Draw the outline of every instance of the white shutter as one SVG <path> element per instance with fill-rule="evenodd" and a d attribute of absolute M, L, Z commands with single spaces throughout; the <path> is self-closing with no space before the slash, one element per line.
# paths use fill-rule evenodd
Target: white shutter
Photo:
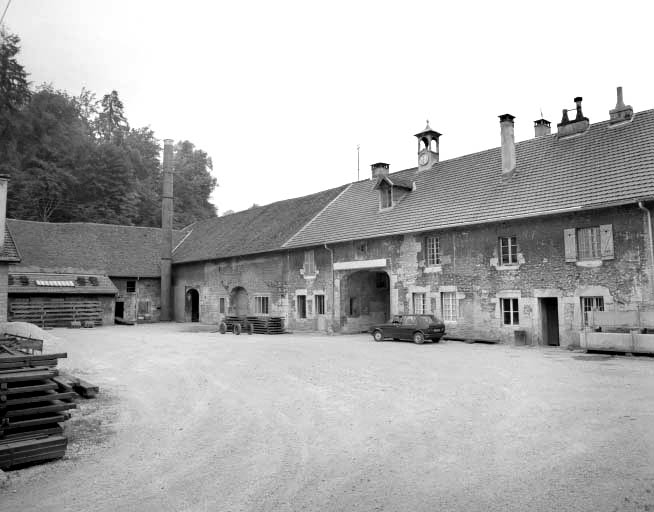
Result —
<path fill-rule="evenodd" d="M 614 248 L 613 241 L 612 224 L 605 225 L 600 225 L 600 238 L 601 258 L 604 260 L 610 259 L 614 259 Z"/>
<path fill-rule="evenodd" d="M 566 262 L 573 262 L 577 260 L 576 239 L 576 228 L 564 229 L 564 236 L 565 258 Z"/>

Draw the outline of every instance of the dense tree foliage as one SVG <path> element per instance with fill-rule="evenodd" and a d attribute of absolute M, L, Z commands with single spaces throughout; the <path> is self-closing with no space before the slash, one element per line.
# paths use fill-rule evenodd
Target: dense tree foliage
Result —
<path fill-rule="evenodd" d="M 20 49 L 19 37 L 0 31 L 0 172 L 10 176 L 8 203 L 8 215 L 14 218 L 58 222 L 82 221 L 159 227 L 161 212 L 161 143 L 149 127 L 131 128 L 122 102 L 117 91 L 112 91 L 98 100 L 94 93 L 84 88 L 77 97 L 47 85 L 30 89 L 26 72 L 16 59 Z M 182 227 L 196 221 L 216 216 L 216 209 L 208 200 L 217 182 L 211 175 L 212 165 L 210 157 L 187 140 L 176 144 L 174 155 L 175 227 Z"/>

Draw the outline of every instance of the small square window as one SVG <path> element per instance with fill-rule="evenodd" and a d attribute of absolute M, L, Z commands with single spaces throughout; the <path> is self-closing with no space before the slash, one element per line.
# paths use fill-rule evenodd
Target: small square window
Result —
<path fill-rule="evenodd" d="M 519 321 L 518 298 L 501 298 L 502 320 L 504 325 L 519 325 Z"/>
<path fill-rule="evenodd" d="M 126 280 L 126 292 L 129 293 L 135 293 L 136 291 L 136 281 L 132 280 L 128 280 L 127 282 Z"/>

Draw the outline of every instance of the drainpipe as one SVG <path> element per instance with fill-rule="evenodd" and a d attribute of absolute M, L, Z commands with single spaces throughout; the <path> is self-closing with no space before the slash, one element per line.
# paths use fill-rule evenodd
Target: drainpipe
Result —
<path fill-rule="evenodd" d="M 333 250 L 328 247 L 325 242 L 324 247 L 330 252 L 331 260 L 331 307 L 332 311 L 331 312 L 331 327 L 333 333 L 335 324 L 335 288 L 334 259 L 334 255 Z"/>
<path fill-rule="evenodd" d="M 650 284 L 652 288 L 652 294 L 650 297 L 650 301 L 654 300 L 654 244 L 652 228 L 652 220 L 651 211 L 645 207 L 642 201 L 639 201 L 637 206 L 647 214 L 647 228 L 649 240 L 650 272 Z"/>

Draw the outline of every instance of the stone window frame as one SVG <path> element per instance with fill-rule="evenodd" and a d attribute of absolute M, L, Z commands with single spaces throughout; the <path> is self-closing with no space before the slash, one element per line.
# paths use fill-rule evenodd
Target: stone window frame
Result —
<path fill-rule="evenodd" d="M 500 307 L 500 315 L 501 313 L 500 321 L 503 326 L 520 326 L 520 297 L 499 297 Z M 506 310 L 506 306 L 507 302 L 504 301 L 507 301 L 510 306 L 508 311 Z M 505 321 L 507 319 L 506 315 L 508 313 L 510 322 Z M 513 307 L 515 304 L 515 308 Z"/>
<path fill-rule="evenodd" d="M 590 325 L 587 313 L 595 311 L 605 311 L 605 303 L 604 296 L 600 295 L 588 296 L 590 295 L 579 296 L 580 300 L 580 307 L 582 319 L 582 323 L 583 327 L 587 327 Z"/>
<path fill-rule="evenodd" d="M 323 293 L 314 293 L 315 313 L 317 315 L 324 315 L 326 310 L 325 305 L 326 303 L 325 298 L 325 294 Z"/>
<path fill-rule="evenodd" d="M 517 237 L 514 235 L 510 236 L 501 236 L 498 238 L 499 250 L 499 266 L 514 266 L 518 265 L 518 250 Z"/>
<path fill-rule="evenodd" d="M 270 297 L 267 295 L 254 295 L 254 306 L 255 314 L 260 315 L 266 316 L 270 314 Z"/>
<path fill-rule="evenodd" d="M 435 236 L 426 236 L 425 239 L 425 263 L 427 267 L 436 267 L 441 265 L 440 241 L 439 237 Z"/>
<path fill-rule="evenodd" d="M 458 320 L 459 304 L 459 300 L 456 291 L 440 291 L 441 307 L 441 317 L 444 322 L 455 322 Z M 446 302 L 451 302 L 451 318 L 446 317 Z M 446 296 L 449 300 L 447 301 L 445 300 Z"/>
<path fill-rule="evenodd" d="M 412 292 L 412 314 L 427 314 L 427 293 L 423 292 Z M 416 299 L 420 299 L 420 304 L 416 303 Z"/>

